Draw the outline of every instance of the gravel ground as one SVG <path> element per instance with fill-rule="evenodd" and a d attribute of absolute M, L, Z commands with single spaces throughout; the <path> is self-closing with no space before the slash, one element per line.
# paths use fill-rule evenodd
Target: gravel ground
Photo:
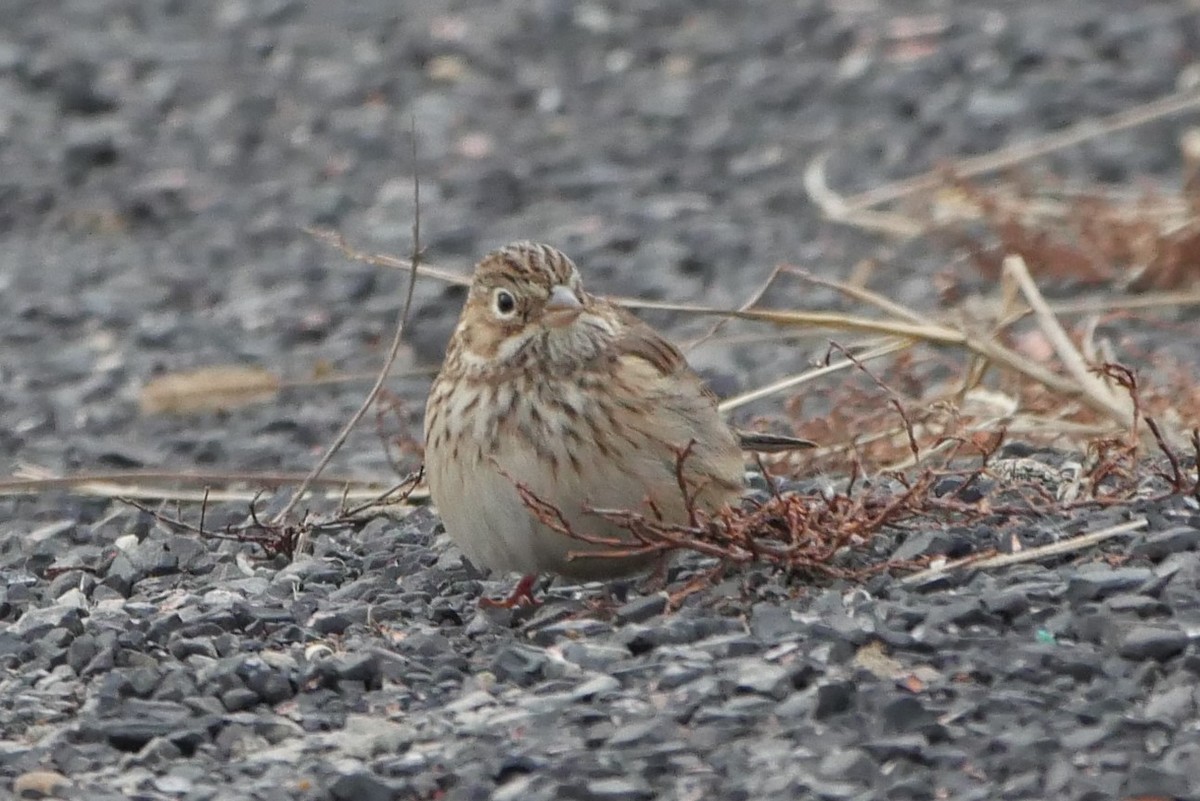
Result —
<path fill-rule="evenodd" d="M 403 276 L 349 263 L 300 232 L 303 225 L 334 226 L 365 249 L 406 253 L 412 214 L 411 120 L 419 129 L 425 239 L 431 261 L 464 269 L 485 250 L 514 238 L 542 238 L 574 254 L 597 291 L 732 304 L 784 260 L 840 275 L 879 243 L 822 221 L 801 187 L 805 164 L 830 146 L 829 181 L 846 193 L 1194 85 L 1200 65 L 1200 11 L 1193 0 L 1007 3 L 943 2 L 571 2 L 540 0 L 302 3 L 295 0 L 5 0 L 0 38 L 0 449 L 8 473 L 23 465 L 62 471 L 138 468 L 304 470 L 362 397 L 359 386 L 286 391 L 278 403 L 198 418 L 140 417 L 136 391 L 153 374 L 206 364 L 251 363 L 299 377 L 326 363 L 346 372 L 376 368 L 403 289 Z M 533 615 L 480 613 L 475 598 L 502 585 L 481 579 L 441 537 L 430 509 L 320 539 L 315 558 L 292 564 L 248 558 L 250 546 L 170 531 L 129 506 L 57 492 L 0 499 L 0 794 L 95 799 L 750 799 L 1200 798 L 1200 510 L 1181 498 L 1061 521 L 1030 522 L 1022 534 L 1035 544 L 1144 514 L 1150 525 L 1094 553 L 913 588 L 888 579 L 803 586 L 747 570 L 668 615 L 661 596 L 628 593 L 615 615 L 593 615 L 580 592 L 558 587 Z M 1179 181 L 1179 119 L 1100 139 L 1046 161 L 1062 175 L 1104 181 Z M 806 348 L 701 349 L 694 359 L 723 393 L 805 364 Z M 424 281 L 400 370 L 437 363 L 460 295 Z M 932 307 L 929 277 L 946 256 L 911 248 L 880 289 L 909 304 Z M 381 479 L 391 474 L 375 434 L 365 425 L 331 469 Z M 397 378 L 405 421 L 416 428 L 427 377 Z M 896 543 L 908 556 L 950 549 L 942 531 Z M 771 300 L 828 304 L 830 297 L 783 288 Z M 209 525 L 242 519 L 245 507 L 213 504 Z"/>

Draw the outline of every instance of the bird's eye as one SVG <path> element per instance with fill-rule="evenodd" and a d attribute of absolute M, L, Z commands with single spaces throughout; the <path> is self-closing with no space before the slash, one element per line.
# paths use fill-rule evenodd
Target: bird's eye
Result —
<path fill-rule="evenodd" d="M 499 316 L 504 317 L 512 316 L 516 308 L 516 300 L 512 293 L 504 289 L 497 289 L 494 294 L 493 299 L 494 308 Z"/>

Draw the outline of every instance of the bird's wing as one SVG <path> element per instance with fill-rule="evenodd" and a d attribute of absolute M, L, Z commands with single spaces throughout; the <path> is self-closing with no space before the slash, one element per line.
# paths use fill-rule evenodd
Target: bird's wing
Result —
<path fill-rule="evenodd" d="M 716 408 L 720 398 L 693 372 L 679 349 L 659 334 L 651 327 L 624 309 L 616 309 L 625 331 L 616 341 L 615 346 L 618 357 L 632 356 L 647 362 L 663 377 L 686 372 L 704 396 Z M 742 449 L 762 453 L 782 453 L 815 447 L 815 442 L 795 437 L 735 429 L 735 433 Z"/>
<path fill-rule="evenodd" d="M 670 375 L 682 370 L 690 370 L 685 358 L 679 349 L 648 325 L 627 311 L 619 308 L 616 311 L 624 332 L 614 342 L 615 350 L 618 356 L 632 356 L 647 362 L 663 375 Z"/>

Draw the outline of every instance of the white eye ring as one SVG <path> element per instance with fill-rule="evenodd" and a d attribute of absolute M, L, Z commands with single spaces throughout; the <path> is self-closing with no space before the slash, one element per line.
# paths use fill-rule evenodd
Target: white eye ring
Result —
<path fill-rule="evenodd" d="M 517 307 L 516 299 L 510 291 L 502 288 L 496 288 L 493 293 L 493 309 L 498 317 L 507 319 L 511 317 L 516 313 Z"/>

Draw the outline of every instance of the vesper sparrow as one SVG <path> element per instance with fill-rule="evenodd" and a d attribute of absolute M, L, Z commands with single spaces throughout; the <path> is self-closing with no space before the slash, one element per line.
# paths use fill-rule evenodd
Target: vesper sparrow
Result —
<path fill-rule="evenodd" d="M 523 482 L 538 498 L 558 508 L 575 532 L 627 539 L 628 533 L 583 507 L 632 510 L 673 523 L 687 523 L 687 512 L 676 474 L 681 450 L 692 446 L 681 466 L 696 509 L 711 511 L 739 501 L 745 470 L 738 436 L 719 417 L 716 398 L 689 367 L 679 350 L 628 312 L 583 290 L 576 266 L 566 255 L 547 245 L 520 241 L 492 252 L 477 264 L 466 302 L 427 402 L 425 417 L 425 456 L 428 484 L 448 534 L 475 566 L 525 575 L 504 606 L 528 599 L 537 573 L 548 572 L 583 580 L 617 577 L 645 570 L 652 560 L 622 556 L 567 559 L 569 553 L 605 551 L 604 547 L 572 539 L 541 524 L 520 499 L 514 482 Z M 749 446 L 770 451 L 773 439 L 766 435 Z"/>

